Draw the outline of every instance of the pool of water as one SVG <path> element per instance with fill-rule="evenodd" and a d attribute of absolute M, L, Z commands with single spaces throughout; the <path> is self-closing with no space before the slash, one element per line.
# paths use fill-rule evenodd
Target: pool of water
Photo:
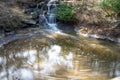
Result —
<path fill-rule="evenodd" d="M 115 77 L 119 77 L 120 75 L 120 46 L 119 44 L 106 41 L 103 41 L 90 38 L 85 38 L 81 36 L 72 35 L 64 34 L 58 34 L 54 33 L 54 38 L 50 39 L 43 38 L 39 37 L 33 37 L 15 40 L 8 43 L 0 47 L 0 80 L 108 80 Z"/>

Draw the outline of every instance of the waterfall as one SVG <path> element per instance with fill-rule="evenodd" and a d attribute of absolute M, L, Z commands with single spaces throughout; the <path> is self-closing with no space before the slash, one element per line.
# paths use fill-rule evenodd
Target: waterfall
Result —
<path fill-rule="evenodd" d="M 56 2 L 54 0 L 50 0 L 47 5 L 48 9 L 47 15 L 48 14 L 47 20 L 49 20 L 47 22 L 49 23 L 47 23 L 50 27 L 55 28 L 56 28 L 56 20 L 55 13 L 56 9 L 57 5 L 56 7 Z"/>
<path fill-rule="evenodd" d="M 50 6 L 48 4 L 48 13 L 50 13 L 51 9 L 50 11 Z"/>
<path fill-rule="evenodd" d="M 48 17 L 48 22 L 51 24 L 56 24 L 56 19 L 54 14 L 50 14 Z"/>
<path fill-rule="evenodd" d="M 53 27 L 56 31 L 56 24 L 57 26 L 56 21 L 55 14 L 49 14 L 48 19 L 48 24 L 52 29 Z"/>
<path fill-rule="evenodd" d="M 58 30 L 57 27 L 56 18 L 55 14 L 57 7 L 56 0 L 50 0 L 46 5 L 45 7 L 47 7 L 47 10 L 42 9 L 44 10 L 42 10 L 43 14 L 41 15 L 40 16 L 40 20 L 42 18 L 44 22 L 44 23 L 48 25 L 48 29 L 49 28 L 53 30 Z"/>

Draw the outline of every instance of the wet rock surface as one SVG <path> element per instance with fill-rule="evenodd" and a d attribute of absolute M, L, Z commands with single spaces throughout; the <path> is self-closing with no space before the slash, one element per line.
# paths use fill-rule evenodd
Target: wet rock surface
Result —
<path fill-rule="evenodd" d="M 32 20 L 26 20 L 22 22 L 25 24 L 30 25 L 36 25 L 36 21 Z"/>
<path fill-rule="evenodd" d="M 0 39 L 4 37 L 5 35 L 3 30 L 0 30 Z"/>

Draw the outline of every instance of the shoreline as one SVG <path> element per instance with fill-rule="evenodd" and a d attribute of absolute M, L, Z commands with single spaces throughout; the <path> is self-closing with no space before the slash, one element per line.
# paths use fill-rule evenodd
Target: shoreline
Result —
<path fill-rule="evenodd" d="M 28 31 L 30 29 L 31 30 L 32 28 L 28 28 L 27 29 L 23 29 L 19 30 L 18 29 L 18 33 L 12 34 L 13 35 L 3 36 L 5 34 L 1 34 L 0 39 L 0 47 L 4 46 L 3 45 L 15 40 L 19 39 L 28 38 L 32 36 L 33 36 L 37 30 L 36 31 L 37 28 L 33 28 L 34 29 L 35 29 L 35 32 L 31 33 L 31 32 L 32 31 L 28 32 L 26 32 Z M 120 38 L 115 38 L 102 35 L 97 34 L 85 33 L 82 32 L 80 28 L 79 30 L 76 26 L 75 30 L 76 34 L 86 37 L 98 39 L 105 40 L 103 41 L 107 40 L 105 41 L 111 41 L 117 43 L 119 43 L 120 45 Z M 25 32 L 28 33 L 23 34 L 19 33 L 19 31 L 21 31 L 24 30 L 23 33 Z M 39 31 L 38 30 L 38 32 L 39 32 Z M 40 31 L 40 33 L 41 33 L 41 32 Z"/>
<path fill-rule="evenodd" d="M 81 29 L 76 28 L 75 30 L 77 33 L 77 34 L 82 36 L 87 37 L 98 39 L 104 40 L 105 41 L 106 40 L 117 43 L 120 43 L 120 38 L 111 37 L 103 35 L 97 34 L 88 33 L 84 33 L 80 30 L 83 30 Z"/>

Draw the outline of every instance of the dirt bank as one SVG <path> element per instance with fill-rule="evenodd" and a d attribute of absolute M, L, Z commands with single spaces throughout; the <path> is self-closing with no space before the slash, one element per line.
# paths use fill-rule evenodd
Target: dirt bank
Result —
<path fill-rule="evenodd" d="M 107 17 L 105 13 L 100 7 L 98 2 L 94 3 L 95 4 L 91 3 L 87 3 L 86 1 L 86 4 L 82 5 L 81 8 L 77 11 L 77 15 L 79 20 L 79 23 L 77 25 L 77 29 L 80 34 L 91 35 L 97 35 L 97 38 L 99 35 L 99 38 L 104 39 L 112 40 L 116 42 L 116 39 L 118 40 L 117 42 L 119 42 L 120 36 L 120 21 L 114 18 L 108 17 Z"/>

